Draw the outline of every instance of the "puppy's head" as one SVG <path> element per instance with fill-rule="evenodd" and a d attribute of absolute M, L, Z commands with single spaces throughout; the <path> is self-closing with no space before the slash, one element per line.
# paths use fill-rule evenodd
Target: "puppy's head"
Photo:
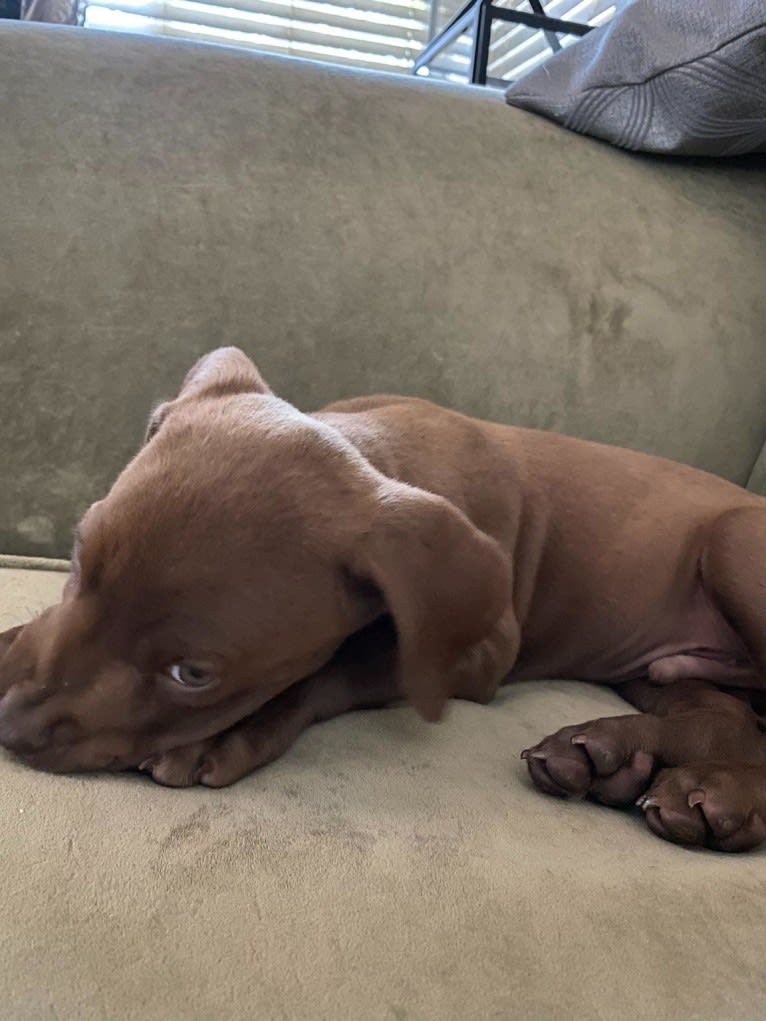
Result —
<path fill-rule="evenodd" d="M 232 348 L 212 352 L 191 370 L 176 398 L 157 409 L 149 423 L 146 443 L 103 500 L 91 507 L 78 526 L 71 573 L 61 602 L 28 625 L 0 638 L 0 742 L 34 766 L 59 771 L 133 767 L 146 758 L 224 730 L 327 662 L 346 638 L 383 613 L 391 613 L 398 632 L 401 688 L 427 718 L 437 718 L 449 691 L 449 672 L 459 657 L 490 631 L 511 595 L 507 563 L 495 544 L 443 499 L 383 477 L 335 428 L 301 413 L 271 393 L 246 355 Z"/>

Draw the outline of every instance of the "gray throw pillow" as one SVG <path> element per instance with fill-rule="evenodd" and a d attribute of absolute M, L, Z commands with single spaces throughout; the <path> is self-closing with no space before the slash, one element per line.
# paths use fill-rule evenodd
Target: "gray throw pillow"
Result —
<path fill-rule="evenodd" d="M 571 130 L 599 137 L 622 147 L 665 154 L 723 156 L 766 151 L 766 0 L 635 0 L 605 25 L 565 48 L 507 89 L 507 103 L 547 116 Z"/>

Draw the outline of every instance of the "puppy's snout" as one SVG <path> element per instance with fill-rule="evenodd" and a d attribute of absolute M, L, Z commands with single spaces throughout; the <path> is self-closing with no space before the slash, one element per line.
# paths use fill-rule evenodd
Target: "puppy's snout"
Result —
<path fill-rule="evenodd" d="M 0 745 L 12 752 L 20 755 L 31 754 L 44 748 L 45 734 L 30 729 L 28 724 L 18 712 L 12 709 L 8 710 L 5 705 L 7 697 L 0 702 Z"/>
<path fill-rule="evenodd" d="M 45 691 L 38 686 L 16 685 L 0 701 L 0 745 L 19 755 L 28 755 L 41 751 L 62 740 L 73 739 L 74 721 L 66 719 L 45 704 Z"/>

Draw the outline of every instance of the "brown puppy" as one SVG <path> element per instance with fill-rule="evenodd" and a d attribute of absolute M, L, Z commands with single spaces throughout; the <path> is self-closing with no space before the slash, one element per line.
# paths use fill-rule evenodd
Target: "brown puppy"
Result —
<path fill-rule="evenodd" d="M 766 647 L 766 501 L 705 473 L 637 453 L 551 434 L 481 422 L 413 398 L 377 397 L 342 402 L 309 417 L 273 395 L 245 355 L 230 347 L 214 352 L 192 368 L 178 396 L 152 415 L 144 447 L 80 524 L 63 601 L 27 625 L 0 636 L 0 742 L 36 767 L 60 771 L 141 767 L 162 783 L 225 785 L 282 753 L 308 724 L 356 707 L 385 704 L 405 695 L 427 719 L 437 719 L 452 696 L 488 702 L 503 681 L 558 676 L 613 684 L 645 713 L 564 728 L 524 754 L 535 784 L 552 795 L 587 795 L 617 806 L 641 799 L 651 829 L 668 839 L 741 851 L 766 839 L 766 743 L 747 692 L 765 687 Z"/>

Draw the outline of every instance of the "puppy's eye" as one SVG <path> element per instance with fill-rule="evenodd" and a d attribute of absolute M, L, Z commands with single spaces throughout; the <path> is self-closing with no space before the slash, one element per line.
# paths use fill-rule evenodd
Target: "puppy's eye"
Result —
<path fill-rule="evenodd" d="M 214 679 L 214 675 L 207 669 L 188 663 L 177 663 L 171 665 L 167 671 L 168 675 L 178 683 L 187 687 L 199 688 L 204 687 L 211 683 Z"/>

